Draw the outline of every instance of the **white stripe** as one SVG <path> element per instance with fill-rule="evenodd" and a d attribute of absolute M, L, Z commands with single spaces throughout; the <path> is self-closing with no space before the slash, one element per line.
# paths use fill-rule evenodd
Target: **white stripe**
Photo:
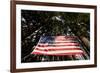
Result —
<path fill-rule="evenodd" d="M 58 46 L 60 47 L 54 46 L 55 47 L 51 46 L 53 47 L 49 46 L 45 47 L 40 47 L 36 46 L 35 48 L 44 49 L 59 49 L 64 48 L 62 49 L 69 48 L 80 48 L 80 46 Z"/>
<path fill-rule="evenodd" d="M 32 52 L 38 52 L 46 54 L 56 54 L 67 53 L 65 54 L 70 53 L 83 53 L 83 51 L 81 50 L 69 50 L 57 51 L 46 51 L 48 52 L 44 51 L 35 50 Z"/>

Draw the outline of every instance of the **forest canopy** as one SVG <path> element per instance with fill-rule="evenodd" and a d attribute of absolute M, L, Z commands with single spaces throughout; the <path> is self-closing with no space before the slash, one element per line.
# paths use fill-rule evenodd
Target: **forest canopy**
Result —
<path fill-rule="evenodd" d="M 79 36 L 79 37 L 81 36 L 87 38 L 89 41 L 90 37 L 90 14 L 88 13 L 67 12 L 63 12 L 47 11 L 41 11 L 25 10 L 21 10 L 21 42 L 22 52 L 21 50 L 22 54 L 21 56 L 22 58 L 25 57 L 27 55 L 33 50 L 32 47 L 36 45 L 39 40 L 41 36 L 48 36 L 48 35 L 50 36 L 55 35 L 53 36 L 60 35 L 64 35 Z"/>

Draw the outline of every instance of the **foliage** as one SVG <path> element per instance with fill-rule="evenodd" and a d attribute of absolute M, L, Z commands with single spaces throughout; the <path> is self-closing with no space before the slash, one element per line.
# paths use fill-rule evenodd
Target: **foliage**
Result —
<path fill-rule="evenodd" d="M 41 36 L 50 35 L 70 35 L 83 36 L 88 38 L 89 40 L 90 36 L 89 38 L 90 33 L 89 35 L 90 31 L 90 14 L 88 13 L 84 13 L 68 12 L 61 12 L 45 11 L 36 11 L 26 10 L 22 10 L 21 13 L 21 39 L 22 43 L 21 41 L 22 46 L 21 44 L 22 50 L 22 58 L 29 54 L 31 51 L 32 53 L 33 48 L 37 43 L 39 40 Z"/>

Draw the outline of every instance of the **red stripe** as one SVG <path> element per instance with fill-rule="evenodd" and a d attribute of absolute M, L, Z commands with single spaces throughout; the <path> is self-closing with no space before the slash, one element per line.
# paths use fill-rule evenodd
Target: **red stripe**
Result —
<path fill-rule="evenodd" d="M 79 46 L 81 44 L 77 43 L 67 43 L 55 45 L 58 43 L 52 44 L 43 44 L 42 43 L 38 44 L 39 47 L 43 47 L 52 46 Z"/>
<path fill-rule="evenodd" d="M 41 55 L 51 55 L 55 56 L 53 55 L 57 56 L 70 55 L 83 54 L 82 52 L 78 52 L 70 53 L 65 53 L 53 54 L 46 54 L 39 52 L 32 52 L 32 54 Z"/>
<path fill-rule="evenodd" d="M 77 43 L 77 41 L 69 41 L 71 42 L 64 41 L 60 42 L 62 41 L 54 41 L 54 43 Z M 53 42 L 49 42 L 47 43 L 51 43 Z"/>
<path fill-rule="evenodd" d="M 49 43 L 79 43 L 76 41 L 69 40 L 65 41 L 60 42 L 62 41 L 59 40 L 58 42 L 58 40 L 56 41 L 48 41 L 48 45 Z M 41 42 L 39 43 L 43 43 L 45 42 Z M 70 42 L 68 42 L 68 41 L 69 41 Z"/>
<path fill-rule="evenodd" d="M 77 38 L 77 36 L 55 36 L 55 38 L 59 37 L 64 38 Z"/>
<path fill-rule="evenodd" d="M 60 47 L 56 46 L 52 46 L 40 47 L 36 46 L 36 48 L 47 49 L 63 49 L 67 48 L 65 49 L 70 48 L 70 49 L 73 48 L 80 48 L 80 46 L 72 46 L 74 47 L 70 46 L 68 46 L 62 47 L 64 46 Z"/>
<path fill-rule="evenodd" d="M 77 38 L 77 36 L 64 36 L 67 38 Z"/>
<path fill-rule="evenodd" d="M 59 40 L 63 41 L 68 40 L 75 40 L 77 38 L 57 38 L 54 40 Z"/>

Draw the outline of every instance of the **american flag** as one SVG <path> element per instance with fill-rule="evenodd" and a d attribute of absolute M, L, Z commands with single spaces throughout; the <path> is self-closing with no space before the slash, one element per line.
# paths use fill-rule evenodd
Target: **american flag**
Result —
<path fill-rule="evenodd" d="M 42 55 L 48 55 L 59 56 L 74 55 L 82 55 L 84 53 L 80 46 L 79 42 L 77 41 L 77 37 L 75 36 L 41 36 L 41 37 L 38 43 L 35 47 L 35 48 L 31 54 Z"/>

